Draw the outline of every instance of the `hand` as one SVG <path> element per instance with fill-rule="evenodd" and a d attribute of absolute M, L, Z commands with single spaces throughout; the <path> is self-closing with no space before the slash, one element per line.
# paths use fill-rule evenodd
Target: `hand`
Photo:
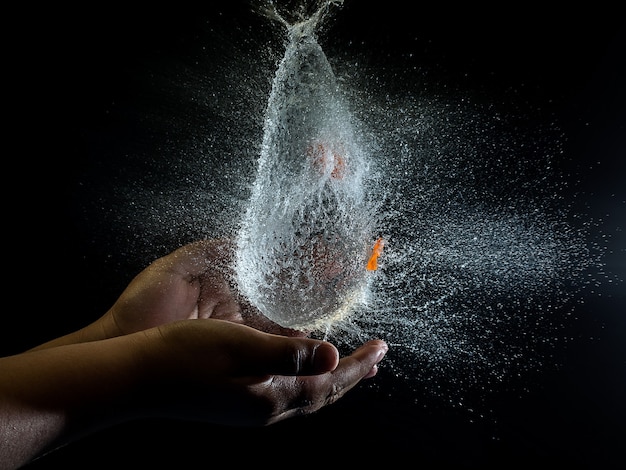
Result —
<path fill-rule="evenodd" d="M 232 244 L 226 240 L 205 240 L 189 244 L 178 249 L 170 254 L 155 261 L 132 281 L 102 321 L 110 326 L 104 328 L 119 334 L 126 334 L 183 319 L 204 319 L 209 318 L 226 320 L 231 322 L 247 324 L 263 331 L 287 335 L 302 335 L 302 333 L 281 327 L 265 317 L 242 298 L 238 296 L 232 284 L 233 274 L 230 268 Z"/>
<path fill-rule="evenodd" d="M 3 468 L 16 468 L 44 452 L 97 429 L 141 416 L 170 416 L 228 424 L 266 425 L 294 416 L 313 412 L 339 399 L 362 380 L 375 376 L 388 347 L 383 341 L 371 340 L 341 360 L 336 347 L 325 341 L 308 338 L 302 333 L 284 329 L 270 322 L 240 299 L 228 283 L 228 243 L 221 241 L 201 241 L 183 247 L 155 261 L 133 280 L 106 314 L 86 327 L 21 354 L 0 358 L 0 440 L 7 445 L 0 447 L 0 463 Z"/>
<path fill-rule="evenodd" d="M 189 244 L 154 262 L 134 279 L 101 322 L 115 325 L 120 335 L 157 327 L 158 335 L 152 332 L 149 350 L 160 356 L 152 362 L 158 364 L 158 381 L 165 376 L 170 399 L 179 382 L 192 381 L 197 388 L 193 401 L 185 388 L 181 400 L 188 412 L 177 409 L 175 413 L 197 417 L 200 408 L 212 419 L 220 413 L 220 420 L 231 423 L 234 417 L 243 423 L 269 423 L 297 414 L 312 412 L 335 401 L 362 379 L 375 375 L 377 362 L 381 360 L 387 347 L 382 341 L 372 341 L 348 357 L 340 360 L 336 348 L 329 343 L 310 339 L 289 339 L 284 336 L 304 337 L 304 333 L 280 327 L 267 319 L 237 296 L 228 281 L 231 246 L 227 241 L 209 240 Z M 165 364 L 172 368 L 163 375 Z M 259 330 L 275 334 L 262 334 Z M 194 320 L 175 323 L 180 320 Z"/>
<path fill-rule="evenodd" d="M 261 332 L 250 327 L 221 320 L 206 319 L 176 322 L 148 331 L 144 338 L 143 355 L 150 380 L 145 391 L 150 398 L 148 414 L 242 425 L 267 425 L 293 416 L 311 413 L 339 399 L 362 379 L 373 377 L 377 371 L 377 364 L 384 357 L 387 347 L 384 342 L 376 340 L 369 341 L 348 356 L 340 359 L 337 349 L 328 342 L 306 338 L 293 338 Z"/>
<path fill-rule="evenodd" d="M 262 331 L 289 336 L 305 336 L 304 333 L 279 326 L 265 317 L 244 299 L 238 296 L 229 279 L 233 278 L 230 263 L 233 245 L 228 240 L 216 239 L 190 243 L 155 261 L 134 278 L 108 312 L 99 319 L 82 329 L 38 346 L 33 350 L 68 344 L 98 340 L 129 334 L 183 319 L 220 319 L 248 325 Z"/>

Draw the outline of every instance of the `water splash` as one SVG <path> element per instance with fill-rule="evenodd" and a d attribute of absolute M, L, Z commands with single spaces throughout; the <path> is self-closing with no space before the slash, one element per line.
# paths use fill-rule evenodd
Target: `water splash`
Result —
<path fill-rule="evenodd" d="M 529 136 L 513 134 L 506 116 L 472 108 L 468 102 L 456 106 L 404 96 L 393 103 L 389 93 L 378 107 L 376 97 L 353 91 L 360 85 L 349 79 L 363 74 L 347 72 L 345 80 L 338 80 L 316 37 L 316 28 L 330 1 L 309 17 L 290 24 L 277 14 L 271 15 L 289 31 L 285 53 L 275 76 L 265 118 L 263 145 L 249 206 L 238 235 L 237 270 L 240 290 L 267 316 L 283 326 L 322 332 L 325 337 L 349 349 L 372 336 L 382 338 L 395 347 L 394 372 L 414 384 L 436 384 L 437 393 L 446 396 L 494 383 L 539 366 L 547 349 L 555 341 L 573 292 L 572 285 L 593 262 L 581 234 L 566 223 L 555 183 L 550 183 L 552 161 L 560 151 L 557 128 Z M 369 276 L 363 268 L 374 239 L 384 231 L 386 246 L 377 275 Z M 344 170 L 348 173 L 337 179 L 338 165 Z"/>
<path fill-rule="evenodd" d="M 249 40 L 241 28 L 242 45 L 222 63 L 212 60 L 205 71 L 196 65 L 175 77 L 176 95 L 172 102 L 183 103 L 180 124 L 169 120 L 163 125 L 173 141 L 150 153 L 150 160 L 134 157 L 136 179 L 115 174 L 99 192 L 98 206 L 116 208 L 108 214 L 95 213 L 92 230 L 99 234 L 112 233 L 112 247 L 126 236 L 128 257 L 145 253 L 143 262 L 153 259 L 156 245 L 164 252 L 201 236 L 230 236 L 237 240 L 236 269 L 241 291 L 269 317 L 284 325 L 305 329 L 328 338 L 346 352 L 366 339 L 380 337 L 392 345 L 380 374 L 393 373 L 401 379 L 394 383 L 458 402 L 457 398 L 544 366 L 554 346 L 564 341 L 564 328 L 581 285 L 597 282 L 588 271 L 599 264 L 599 253 L 587 240 L 586 229 L 592 222 L 571 213 L 564 193 L 572 179 L 557 173 L 563 136 L 554 122 L 534 124 L 523 114 L 470 100 L 465 94 L 423 89 L 422 81 L 385 76 L 382 68 L 323 50 L 320 29 L 330 17 L 330 7 L 341 2 L 323 2 L 292 10 L 264 9 L 273 33 L 278 24 L 277 58 L 255 39 Z M 379 235 L 386 241 L 377 272 L 365 269 L 369 253 Z M 189 126 L 190 109 L 201 115 Z M 119 171 L 128 171 L 133 152 Z M 154 113 L 169 116 L 171 108 Z"/>
<path fill-rule="evenodd" d="M 307 19 L 289 25 L 276 11 L 272 16 L 279 19 L 286 29 L 288 38 L 285 54 L 276 72 L 266 112 L 263 139 L 256 178 L 247 210 L 237 238 L 236 269 L 239 289 L 264 315 L 283 326 L 303 330 L 325 330 L 333 323 L 344 318 L 361 303 L 367 289 L 370 273 L 366 270 L 368 251 L 375 241 L 377 216 L 366 189 L 371 180 L 369 158 L 355 131 L 354 120 L 339 89 L 332 68 L 316 38 L 316 28 L 328 6 L 326 2 Z"/>

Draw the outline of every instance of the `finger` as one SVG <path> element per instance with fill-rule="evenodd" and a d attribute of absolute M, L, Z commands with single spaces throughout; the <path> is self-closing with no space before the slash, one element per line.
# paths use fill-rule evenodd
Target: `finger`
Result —
<path fill-rule="evenodd" d="M 319 390 L 315 390 L 315 385 L 310 392 L 312 394 L 310 402 L 313 406 L 310 410 L 314 410 L 332 403 L 338 400 L 342 397 L 362 380 L 373 377 L 377 373 L 378 365 L 385 355 L 388 350 L 388 346 L 383 340 L 371 340 L 360 347 L 350 355 L 341 359 L 337 368 L 328 375 L 328 380 L 320 381 L 316 384 Z M 315 395 L 322 398 L 322 401 L 315 399 Z M 314 383 L 315 378 L 311 378 Z"/>
<path fill-rule="evenodd" d="M 333 371 L 315 376 L 299 377 L 294 380 L 298 387 L 289 387 L 289 397 L 285 396 L 284 401 L 286 405 L 284 410 L 273 418 L 274 422 L 298 415 L 309 414 L 337 401 L 362 380 L 374 376 L 377 371 L 378 364 L 384 357 L 388 349 L 387 345 L 384 341 L 376 340 L 371 340 L 360 347 L 350 355 L 341 359 L 338 365 Z M 287 377 L 282 377 L 278 379 L 287 379 Z"/>
<path fill-rule="evenodd" d="M 260 332 L 248 327 L 256 338 L 252 341 L 238 342 L 238 353 L 243 370 L 242 373 L 249 375 L 264 375 L 305 376 L 322 374 L 333 370 L 339 365 L 339 353 L 336 347 L 329 342 L 307 338 L 295 337 L 288 337 Z"/>
<path fill-rule="evenodd" d="M 370 340 L 357 349 L 352 354 L 341 359 L 337 369 L 332 373 L 336 381 L 339 389 L 348 388 L 348 389 L 362 379 L 373 377 L 376 373 L 380 362 L 384 357 L 388 350 L 388 344 L 381 340 Z"/>
<path fill-rule="evenodd" d="M 250 301 L 244 298 L 238 299 L 243 323 L 251 327 L 264 332 L 283 336 L 296 337 L 306 337 L 307 333 L 305 332 L 284 327 L 274 322 L 262 314 L 256 307 L 252 305 Z"/>

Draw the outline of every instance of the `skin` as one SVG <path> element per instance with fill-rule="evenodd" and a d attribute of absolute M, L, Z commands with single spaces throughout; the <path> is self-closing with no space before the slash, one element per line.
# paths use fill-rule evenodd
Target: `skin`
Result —
<path fill-rule="evenodd" d="M 266 319 L 238 297 L 228 280 L 230 246 L 226 240 L 207 240 L 189 244 L 155 261 L 132 280 L 112 307 L 98 320 L 79 330 L 17 355 L 0 358 L 0 469 L 14 469 L 49 451 L 99 429 L 141 417 L 171 417 L 231 425 L 264 426 L 289 418 L 314 412 L 336 401 L 362 380 L 373 377 L 388 348 L 382 340 L 370 340 L 342 359 L 332 343 L 306 337 L 305 333 L 282 328 Z"/>

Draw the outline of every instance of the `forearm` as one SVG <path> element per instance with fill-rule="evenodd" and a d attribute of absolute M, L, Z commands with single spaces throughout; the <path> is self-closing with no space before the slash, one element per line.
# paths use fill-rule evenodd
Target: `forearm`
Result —
<path fill-rule="evenodd" d="M 48 450 L 63 444 L 81 435 L 132 417 L 129 412 L 132 406 L 131 402 L 141 388 L 142 378 L 141 353 L 137 343 L 142 337 L 138 334 L 106 340 L 55 347 L 0 359 L 0 468 L 16 468 Z"/>

